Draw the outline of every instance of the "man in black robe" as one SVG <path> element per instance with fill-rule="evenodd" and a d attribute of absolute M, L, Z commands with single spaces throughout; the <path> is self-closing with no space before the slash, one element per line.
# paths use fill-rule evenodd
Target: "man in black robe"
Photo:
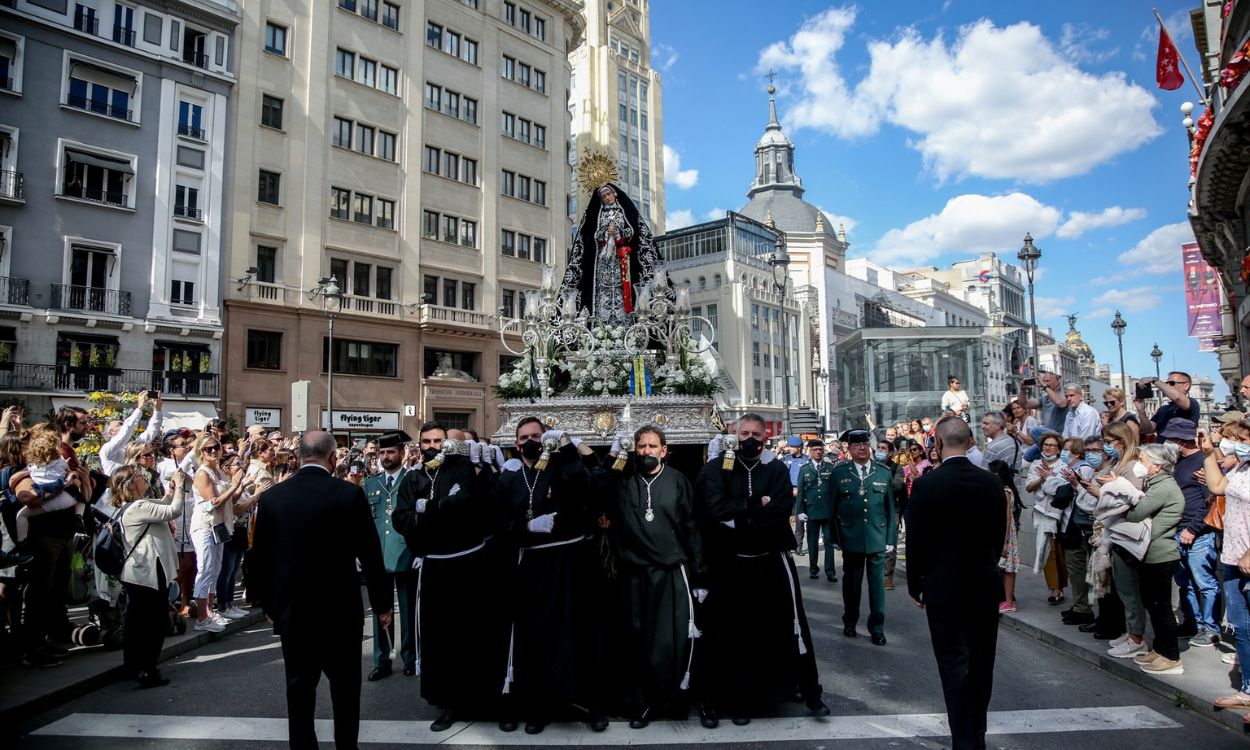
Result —
<path fill-rule="evenodd" d="M 495 504 L 501 509 L 516 563 L 512 586 L 511 635 L 503 692 L 512 700 L 499 726 L 507 732 L 516 728 L 510 714 L 518 709 L 526 718 L 525 732 L 540 734 L 556 713 L 575 703 L 588 704 L 592 729 L 604 731 L 609 722 L 598 706 L 598 697 L 587 679 L 592 658 L 593 614 L 589 607 L 592 568 L 596 564 L 589 509 L 591 477 L 583 459 L 596 463 L 589 445 L 577 444 L 559 430 L 545 432 L 538 417 L 525 417 L 517 426 L 515 444 L 520 457 L 506 462 L 494 486 Z"/>
<path fill-rule="evenodd" d="M 682 692 L 688 688 L 695 641 L 699 636 L 694 617 L 694 601 L 708 594 L 699 585 L 702 546 L 694 518 L 693 492 L 685 476 L 665 464 L 668 449 L 663 430 L 648 424 L 634 433 L 635 458 L 620 471 L 603 468 L 596 471 L 600 491 L 608 504 L 624 623 L 619 659 L 624 681 L 624 701 L 633 718 L 629 724 L 635 729 L 646 727 L 658 714 L 686 709 Z"/>
<path fill-rule="evenodd" d="M 717 703 L 731 714 L 734 725 L 748 725 L 751 715 L 767 704 L 793 697 L 796 686 L 813 717 L 830 714 L 824 701 L 792 553 L 797 543 L 788 521 L 795 505 L 789 473 L 783 463 L 763 455 L 765 429 L 763 417 L 748 413 L 737 420 L 738 447 L 734 458 L 718 457 L 704 465 L 697 480 L 699 518 L 708 546 L 708 592 L 705 625 L 714 656 L 701 662 L 700 684 L 717 696 Z"/>
<path fill-rule="evenodd" d="M 432 731 L 445 731 L 460 717 L 494 710 L 502 681 L 507 637 L 497 584 L 502 576 L 486 546 L 496 519 L 491 505 L 490 472 L 479 472 L 468 455 L 444 455 L 445 427 L 432 421 L 420 427 L 421 466 L 408 472 L 402 481 L 392 519 L 394 528 L 403 534 L 415 556 L 421 560 L 417 589 L 418 673 L 421 677 L 421 696 L 444 712 L 431 726 Z"/>

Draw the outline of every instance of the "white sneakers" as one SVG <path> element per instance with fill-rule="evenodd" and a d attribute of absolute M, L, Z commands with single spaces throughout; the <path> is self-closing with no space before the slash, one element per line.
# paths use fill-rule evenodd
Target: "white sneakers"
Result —
<path fill-rule="evenodd" d="M 1114 658 L 1118 658 L 1123 659 L 1132 658 L 1140 654 L 1147 654 L 1149 650 L 1144 640 L 1137 643 L 1134 642 L 1125 635 L 1122 641 L 1108 649 L 1108 655 Z"/>
<path fill-rule="evenodd" d="M 241 619 L 247 616 L 247 612 L 235 606 L 231 606 L 227 610 L 218 612 L 219 615 L 227 620 L 236 620 Z"/>
<path fill-rule="evenodd" d="M 215 633 L 219 633 L 225 630 L 225 626 L 215 618 L 210 617 L 202 621 L 197 621 L 194 627 L 194 631 L 205 631 Z"/>
<path fill-rule="evenodd" d="M 1120 636 L 1114 639 L 1109 642 L 1109 647 L 1113 648 L 1127 641 L 1129 637 L 1127 633 L 1125 633 Z"/>

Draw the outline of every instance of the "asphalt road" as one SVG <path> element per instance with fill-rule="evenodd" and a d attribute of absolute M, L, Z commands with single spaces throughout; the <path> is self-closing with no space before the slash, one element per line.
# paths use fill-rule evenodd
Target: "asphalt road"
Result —
<path fill-rule="evenodd" d="M 527 745 L 533 747 L 698 744 L 732 747 L 841 748 L 944 748 L 944 707 L 923 613 L 912 605 L 903 587 L 887 594 L 887 647 L 872 646 L 864 635 L 854 640 L 841 636 L 841 585 L 806 579 L 806 561 L 798 561 L 826 699 L 834 714 L 828 721 L 805 718 L 800 704 L 779 705 L 774 715 L 739 729 L 725 720 L 717 730 L 702 730 L 697 721 L 656 723 L 642 731 L 631 730 L 624 721 L 614 721 L 608 732 L 597 736 L 580 724 L 554 725 L 538 736 L 499 733 L 493 724 L 458 725 L 448 732 L 433 735 L 427 725 L 439 712 L 419 700 L 418 679 L 396 675 L 363 687 L 361 744 L 368 749 L 442 743 L 476 747 Z M 277 640 L 266 627 L 259 626 L 198 650 L 162 667 L 173 682 L 169 687 L 141 692 L 129 683 L 116 683 L 16 726 L 18 747 L 53 750 L 85 748 L 286 748 L 283 668 Z M 1144 747 L 1221 749 L 1250 747 L 1245 737 L 1006 627 L 1000 633 L 989 747 L 1027 750 L 1139 750 Z M 319 694 L 318 719 L 331 718 L 328 690 L 323 681 Z M 371 643 L 362 640 L 362 670 L 368 671 Z M 327 726 L 318 733 L 324 743 L 332 740 Z"/>

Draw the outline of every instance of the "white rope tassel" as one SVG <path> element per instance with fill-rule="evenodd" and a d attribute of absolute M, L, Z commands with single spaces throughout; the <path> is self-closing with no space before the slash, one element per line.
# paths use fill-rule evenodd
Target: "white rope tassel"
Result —
<path fill-rule="evenodd" d="M 506 673 L 505 679 L 501 690 L 502 694 L 510 694 L 511 690 L 511 685 L 514 681 L 514 668 L 515 622 L 514 617 L 510 630 L 510 635 Z M 523 548 L 518 551 L 518 558 L 517 565 L 519 569 L 524 553 Z"/>
<path fill-rule="evenodd" d="M 422 651 L 421 642 L 421 597 L 423 573 L 424 568 L 423 559 L 419 557 L 414 560 L 413 567 L 417 570 L 418 574 L 416 590 L 416 601 L 415 624 L 416 646 L 415 676 L 421 676 L 421 655 Z"/>
<path fill-rule="evenodd" d="M 683 691 L 688 690 L 689 686 L 695 645 L 694 640 L 700 638 L 702 634 L 695 625 L 693 599 L 684 565 L 679 566 L 686 589 L 689 610 L 688 631 L 688 637 L 691 641 L 687 667 L 679 687 Z"/>
<path fill-rule="evenodd" d="M 797 604 L 797 595 L 795 587 L 794 579 L 791 575 L 785 552 L 781 552 L 780 558 L 791 592 L 794 620 L 793 618 L 794 633 L 796 637 L 799 655 L 803 655 L 807 654 L 807 649 L 802 638 L 800 622 Z"/>

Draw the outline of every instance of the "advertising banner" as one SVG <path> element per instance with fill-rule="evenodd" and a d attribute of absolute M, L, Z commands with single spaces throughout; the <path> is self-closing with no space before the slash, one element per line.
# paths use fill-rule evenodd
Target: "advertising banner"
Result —
<path fill-rule="evenodd" d="M 1184 282 L 1186 298 L 1187 316 L 1187 336 L 1203 339 L 1202 346 L 1208 346 L 1210 340 L 1223 335 L 1220 313 L 1220 291 L 1218 274 L 1203 260 L 1198 243 L 1186 243 L 1182 245 Z"/>

